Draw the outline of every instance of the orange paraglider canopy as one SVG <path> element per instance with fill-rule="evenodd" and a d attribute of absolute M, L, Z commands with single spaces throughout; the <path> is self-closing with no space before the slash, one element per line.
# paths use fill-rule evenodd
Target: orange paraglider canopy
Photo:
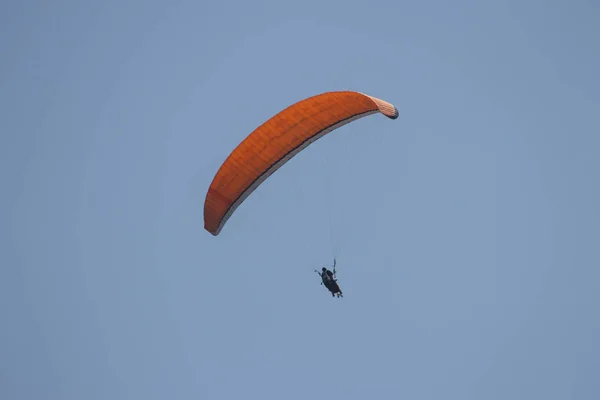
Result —
<path fill-rule="evenodd" d="M 348 91 L 339 91 L 320 94 L 301 101 L 287 108 L 274 116 L 259 127 L 243 140 L 232 152 L 217 172 L 207 192 L 204 208 L 205 229 L 213 235 L 218 235 L 226 222 L 236 209 L 262 182 L 289 160 L 309 145 L 329 132 L 357 119 L 379 112 L 392 119 L 398 118 L 398 112 L 394 105 L 387 102 L 361 93 Z"/>

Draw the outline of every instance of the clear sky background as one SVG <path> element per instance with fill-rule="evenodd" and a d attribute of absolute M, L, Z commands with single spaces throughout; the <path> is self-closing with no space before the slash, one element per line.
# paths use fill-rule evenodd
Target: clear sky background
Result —
<path fill-rule="evenodd" d="M 4 400 L 317 399 L 595 400 L 600 398 L 600 193 L 598 186 L 600 171 L 600 3 L 592 1 L 282 1 L 200 1 L 106 0 L 9 1 L 0 4 L 0 398 Z M 401 115 L 395 122 L 378 114 L 352 123 L 319 140 L 278 171 L 241 206 L 217 238 L 203 230 L 203 199 L 215 172 L 232 149 L 257 126 L 288 105 L 322 91 L 354 89 L 395 103 Z M 335 255 L 344 299 L 332 299 L 313 270 L 331 263 Z"/>

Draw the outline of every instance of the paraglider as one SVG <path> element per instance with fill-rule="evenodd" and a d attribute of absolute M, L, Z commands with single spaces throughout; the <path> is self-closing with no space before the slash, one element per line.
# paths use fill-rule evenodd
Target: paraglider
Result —
<path fill-rule="evenodd" d="M 232 152 L 218 170 L 207 192 L 204 207 L 204 228 L 214 236 L 218 236 L 225 224 L 234 212 L 253 191 L 272 174 L 293 157 L 314 142 L 328 133 L 344 125 L 363 117 L 379 112 L 392 120 L 398 118 L 398 111 L 395 106 L 385 101 L 357 92 L 345 91 L 323 93 L 300 101 L 285 109 L 268 120 L 247 136 Z"/>
<path fill-rule="evenodd" d="M 321 284 L 325 286 L 331 293 L 332 297 L 337 296 L 339 298 L 344 296 L 337 282 L 336 271 L 335 272 L 336 261 L 334 257 L 333 271 L 332 271 L 325 267 L 322 268 L 322 272 L 315 271 L 322 279 Z"/>
<path fill-rule="evenodd" d="M 204 228 L 215 237 L 219 234 L 230 217 L 252 192 L 284 164 L 315 141 L 341 126 L 371 114 L 380 113 L 393 120 L 397 119 L 399 114 L 395 106 L 385 101 L 362 93 L 350 91 L 336 91 L 323 93 L 297 102 L 272 117 L 253 131 L 237 146 L 225 160 L 215 175 L 207 192 L 204 205 Z M 321 273 L 315 270 L 321 276 L 322 282 L 334 297 L 343 297 L 335 275 L 335 258 L 332 272 L 324 266 Z"/>

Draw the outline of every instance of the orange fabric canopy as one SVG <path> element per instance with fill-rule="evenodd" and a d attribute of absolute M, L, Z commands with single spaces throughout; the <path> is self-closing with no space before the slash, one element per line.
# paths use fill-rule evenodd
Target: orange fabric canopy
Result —
<path fill-rule="evenodd" d="M 236 209 L 261 183 L 290 159 L 316 140 L 335 129 L 357 119 L 378 112 L 394 120 L 398 117 L 398 110 L 391 103 L 357 92 L 341 91 L 320 94 L 301 101 L 287 108 L 274 116 L 259 127 L 243 140 L 232 152 L 217 172 L 207 192 L 204 208 L 205 229 L 215 236 L 219 234 L 224 225 Z"/>

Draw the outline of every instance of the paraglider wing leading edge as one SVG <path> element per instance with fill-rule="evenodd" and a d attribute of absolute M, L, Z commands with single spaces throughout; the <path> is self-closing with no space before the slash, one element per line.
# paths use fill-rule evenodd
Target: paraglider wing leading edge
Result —
<path fill-rule="evenodd" d="M 264 181 L 284 164 L 309 145 L 333 130 L 360 118 L 379 112 L 391 119 L 397 119 L 398 110 L 390 103 L 358 92 L 342 91 L 344 92 L 328 92 L 305 99 L 285 109 L 265 122 L 243 140 L 228 157 L 217 172 L 207 192 L 204 207 L 204 228 L 214 236 L 219 234 L 225 224 L 240 204 Z"/>

